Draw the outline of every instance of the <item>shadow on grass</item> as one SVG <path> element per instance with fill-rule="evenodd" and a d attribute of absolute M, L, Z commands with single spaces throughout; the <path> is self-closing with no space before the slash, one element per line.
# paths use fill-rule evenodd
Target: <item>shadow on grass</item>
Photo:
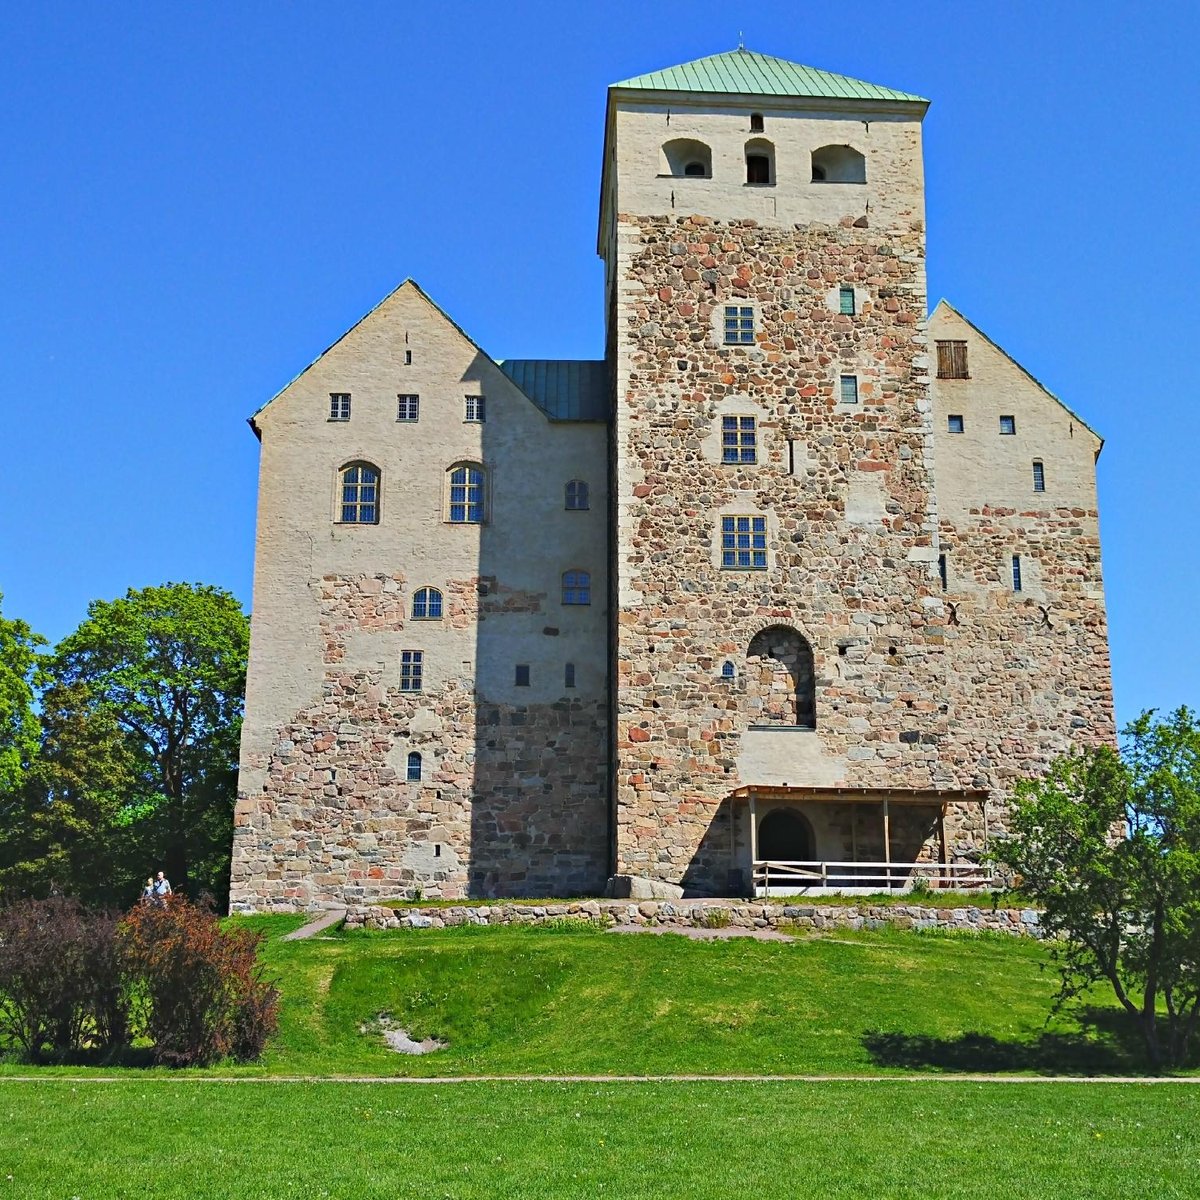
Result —
<path fill-rule="evenodd" d="M 948 1072 L 1030 1072 L 1071 1075 L 1142 1074 L 1149 1070 L 1138 1028 L 1127 1014 L 1118 1010 L 1087 1007 L 1076 1014 L 1082 1029 L 1075 1033 L 1043 1033 L 1033 1039 L 1003 1039 L 972 1031 L 951 1038 L 899 1032 L 867 1031 L 861 1041 L 875 1065 L 913 1070 L 936 1070 Z"/>

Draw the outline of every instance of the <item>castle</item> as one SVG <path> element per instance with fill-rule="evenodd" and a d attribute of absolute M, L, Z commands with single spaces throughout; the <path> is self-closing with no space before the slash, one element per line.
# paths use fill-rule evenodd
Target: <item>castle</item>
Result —
<path fill-rule="evenodd" d="M 597 250 L 605 263 L 605 361 L 493 360 L 412 281 L 406 281 L 251 418 L 262 447 L 252 633 L 232 871 L 233 908 L 306 908 L 421 893 L 424 897 L 581 896 L 615 885 L 631 894 L 742 894 L 776 887 L 979 883 L 988 832 L 1003 827 L 1010 787 L 1072 747 L 1115 739 L 1094 475 L 1099 435 L 945 301 L 927 313 L 921 97 L 740 49 L 620 82 L 608 90 Z"/>

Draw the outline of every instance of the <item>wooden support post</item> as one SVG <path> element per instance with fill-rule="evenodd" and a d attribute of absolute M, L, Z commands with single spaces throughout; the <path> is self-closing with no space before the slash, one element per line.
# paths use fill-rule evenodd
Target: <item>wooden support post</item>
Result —
<path fill-rule="evenodd" d="M 947 804 L 943 803 L 940 809 L 938 823 L 939 854 L 942 870 L 939 870 L 939 887 L 946 887 L 948 883 L 947 877 L 949 873 L 944 869 L 948 864 L 948 852 L 945 823 Z"/>
<path fill-rule="evenodd" d="M 890 842 L 890 821 L 888 800 L 885 796 L 882 802 L 883 840 L 884 860 L 886 867 L 886 886 L 890 891 L 892 878 L 890 865 L 891 861 Z"/>
<path fill-rule="evenodd" d="M 757 897 L 757 880 L 755 875 L 758 852 L 756 805 L 755 792 L 751 790 L 749 794 L 750 847 L 751 859 L 751 874 L 752 896 Z"/>

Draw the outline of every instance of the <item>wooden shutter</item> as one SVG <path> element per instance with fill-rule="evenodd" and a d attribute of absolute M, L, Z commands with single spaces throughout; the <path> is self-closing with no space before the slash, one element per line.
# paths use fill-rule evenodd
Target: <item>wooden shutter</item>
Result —
<path fill-rule="evenodd" d="M 968 378 L 967 355 L 967 343 L 963 341 L 939 341 L 937 343 L 938 366 L 937 373 L 939 378 Z"/>

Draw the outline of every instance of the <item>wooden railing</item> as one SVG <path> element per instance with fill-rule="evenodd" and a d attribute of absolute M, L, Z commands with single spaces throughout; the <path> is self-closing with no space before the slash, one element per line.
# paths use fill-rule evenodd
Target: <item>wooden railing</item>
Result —
<path fill-rule="evenodd" d="M 823 888 L 867 888 L 877 890 L 905 889 L 920 878 L 934 888 L 951 889 L 967 889 L 988 887 L 994 879 L 987 865 L 967 863 L 905 862 L 849 862 L 758 860 L 753 863 L 752 883 L 755 895 L 764 894 L 771 888 L 794 888 L 800 890 Z"/>

